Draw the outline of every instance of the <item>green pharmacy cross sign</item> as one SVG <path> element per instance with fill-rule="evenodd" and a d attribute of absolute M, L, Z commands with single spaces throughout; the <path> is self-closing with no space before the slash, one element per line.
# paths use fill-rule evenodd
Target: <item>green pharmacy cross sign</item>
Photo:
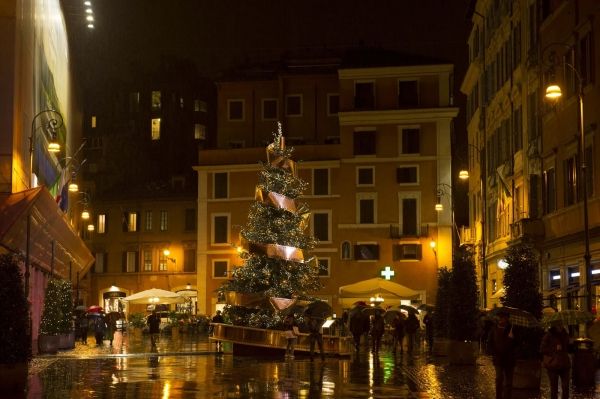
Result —
<path fill-rule="evenodd" d="M 384 270 L 383 270 L 380 272 L 381 276 L 385 278 L 385 280 L 390 280 L 392 276 L 396 275 L 395 274 L 395 271 L 390 268 L 390 266 L 385 266 Z"/>

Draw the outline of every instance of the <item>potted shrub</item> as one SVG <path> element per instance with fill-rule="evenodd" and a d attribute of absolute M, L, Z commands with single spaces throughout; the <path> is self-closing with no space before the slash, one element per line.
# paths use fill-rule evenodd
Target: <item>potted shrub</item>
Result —
<path fill-rule="evenodd" d="M 450 362 L 454 364 L 475 364 L 476 356 L 476 346 L 474 339 L 477 328 L 477 321 L 479 313 L 478 304 L 478 293 L 476 279 L 475 267 L 470 248 L 463 247 L 456 250 L 449 282 L 450 289 L 448 293 L 448 336 L 451 341 L 448 352 Z"/>
<path fill-rule="evenodd" d="M 55 281 L 58 293 L 58 307 L 61 313 L 61 318 L 59 322 L 59 349 L 72 349 L 75 345 L 75 336 L 73 326 L 73 307 L 72 288 L 72 284 L 70 281 L 61 279 Z"/>
<path fill-rule="evenodd" d="M 31 357 L 31 344 L 29 310 L 29 305 L 24 292 L 23 282 L 18 261 L 13 255 L 3 253 L 0 257 L 0 298 L 0 318 L 3 322 L 0 327 L 0 385 L 5 393 L 24 393 L 27 381 L 28 363 Z"/>
<path fill-rule="evenodd" d="M 44 299 L 44 304 L 40 326 L 40 330 L 38 340 L 38 348 L 40 353 L 56 353 L 59 347 L 59 334 L 63 333 L 64 323 L 61 305 L 61 293 L 59 280 L 53 278 L 48 281 Z"/>
<path fill-rule="evenodd" d="M 127 330 L 131 337 L 136 338 L 141 338 L 143 328 L 146 326 L 146 318 L 144 313 L 139 312 L 130 314 L 128 319 L 130 328 Z"/>
<path fill-rule="evenodd" d="M 527 244 L 518 244 L 511 246 L 507 249 L 506 261 L 508 265 L 504 273 L 503 282 L 505 289 L 505 295 L 501 299 L 502 305 L 522 309 L 531 313 L 539 320 L 542 314 L 542 296 L 539 289 L 538 256 L 532 246 Z M 513 387 L 524 389 L 539 389 L 541 378 L 541 362 L 539 352 L 539 348 L 543 332 L 540 328 L 536 329 L 513 326 L 513 332 L 518 341 L 517 352 L 518 357 L 513 379 Z"/>
<path fill-rule="evenodd" d="M 435 314 L 434 321 L 435 340 L 434 345 L 436 355 L 447 355 L 448 342 L 448 328 L 449 306 L 448 299 L 450 288 L 451 271 L 447 267 L 443 267 L 438 270 L 437 280 L 438 286 L 434 314 Z"/>

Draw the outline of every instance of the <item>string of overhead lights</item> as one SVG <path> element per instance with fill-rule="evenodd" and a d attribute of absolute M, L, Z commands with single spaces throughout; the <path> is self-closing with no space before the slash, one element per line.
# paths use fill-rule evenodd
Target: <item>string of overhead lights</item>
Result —
<path fill-rule="evenodd" d="M 92 1 L 90 0 L 85 0 L 83 3 L 85 7 L 85 12 L 87 25 L 88 29 L 94 29 L 94 23 L 95 19 L 94 18 L 94 14 L 92 6 Z"/>

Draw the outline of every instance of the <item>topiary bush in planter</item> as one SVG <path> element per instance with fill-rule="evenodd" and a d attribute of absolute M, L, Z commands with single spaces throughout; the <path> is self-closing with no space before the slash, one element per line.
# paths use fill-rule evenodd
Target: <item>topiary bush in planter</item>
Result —
<path fill-rule="evenodd" d="M 22 275 L 19 269 L 17 258 L 9 254 L 2 254 L 0 257 L 0 286 L 0 319 L 2 322 L 0 325 L 0 364 L 12 364 L 26 362 L 31 358 L 31 338 L 29 332 L 30 321 L 29 316 L 29 305 L 24 290 Z"/>

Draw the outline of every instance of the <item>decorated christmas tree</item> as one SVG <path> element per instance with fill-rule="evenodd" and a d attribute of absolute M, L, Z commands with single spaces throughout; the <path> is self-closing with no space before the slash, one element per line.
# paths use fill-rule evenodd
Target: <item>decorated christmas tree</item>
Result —
<path fill-rule="evenodd" d="M 53 278 L 48 281 L 44 301 L 44 306 L 40 326 L 40 334 L 53 335 L 69 332 L 71 324 L 72 310 L 71 283 L 63 280 Z"/>
<path fill-rule="evenodd" d="M 307 187 L 307 183 L 298 178 L 295 162 L 291 158 L 293 148 L 286 148 L 280 125 L 278 123 L 278 131 L 274 136 L 274 142 L 267 147 L 267 162 L 263 162 L 255 192 L 255 200 L 250 207 L 247 223 L 241 232 L 243 266 L 234 268 L 231 279 L 220 288 L 220 292 L 227 298 L 227 305 L 224 310 L 225 319 L 236 325 L 245 325 L 260 328 L 276 328 L 281 324 L 283 314 L 292 311 L 299 302 L 312 300 L 310 294 L 320 289 L 318 262 L 309 256 L 309 252 L 316 243 L 316 239 L 307 233 L 309 216 L 308 207 L 305 203 L 298 203 L 297 199 Z"/>

